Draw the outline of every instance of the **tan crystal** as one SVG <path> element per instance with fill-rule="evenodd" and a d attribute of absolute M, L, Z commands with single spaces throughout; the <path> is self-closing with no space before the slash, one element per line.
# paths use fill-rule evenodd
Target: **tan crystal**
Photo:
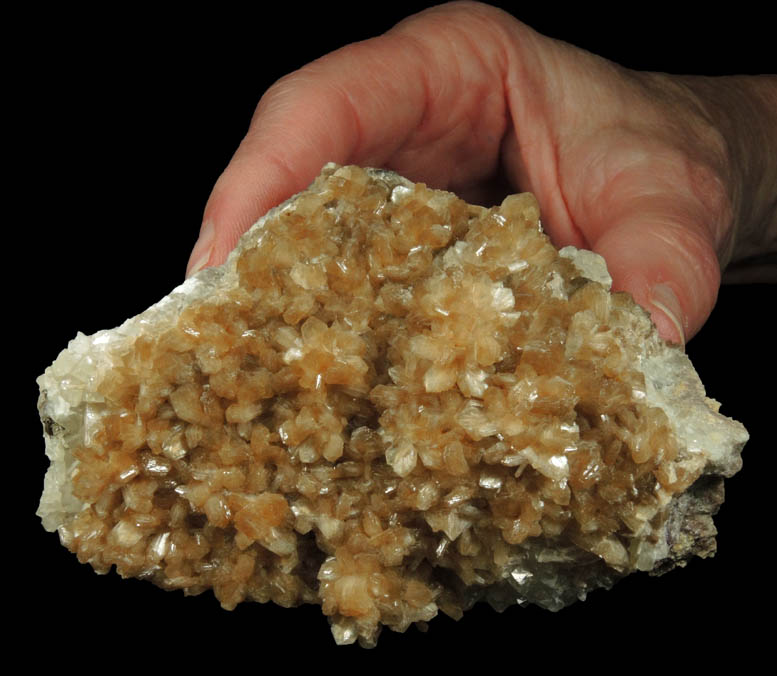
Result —
<path fill-rule="evenodd" d="M 42 412 L 51 464 L 39 515 L 77 557 L 102 573 L 114 566 L 121 576 L 142 576 L 165 588 L 197 593 L 210 588 L 227 610 L 246 600 L 321 604 L 338 642 L 374 645 L 381 624 L 401 631 L 442 611 L 457 618 L 481 596 L 497 606 L 527 601 L 556 609 L 633 570 L 665 569 L 700 551 L 695 537 L 669 551 L 669 528 L 695 509 L 677 498 L 687 490 L 694 500 L 707 499 L 693 483 L 704 473 L 732 475 L 746 434 L 741 426 L 718 415 L 681 351 L 660 342 L 646 314 L 625 294 L 611 294 L 601 260 L 588 252 L 556 251 L 539 227 L 539 209 L 531 194 L 511 196 L 498 208 L 485 209 L 386 172 L 328 165 L 311 188 L 273 211 L 250 231 L 223 269 L 203 271 L 166 300 L 113 332 L 78 337 L 40 379 Z"/>

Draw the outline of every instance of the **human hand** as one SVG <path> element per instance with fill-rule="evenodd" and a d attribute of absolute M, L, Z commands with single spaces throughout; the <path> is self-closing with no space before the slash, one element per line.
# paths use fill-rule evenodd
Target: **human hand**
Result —
<path fill-rule="evenodd" d="M 700 328 L 714 305 L 720 280 L 720 265 L 731 257 L 735 221 L 764 219 L 756 207 L 744 215 L 747 196 L 725 127 L 702 102 L 707 81 L 633 72 L 564 43 L 545 38 L 498 9 L 473 3 L 452 3 L 410 17 L 383 36 L 342 48 L 281 79 L 261 98 L 247 135 L 208 199 L 200 238 L 190 258 L 189 272 L 223 262 L 241 234 L 268 209 L 308 185 L 327 161 L 391 168 L 413 180 L 453 191 L 470 201 L 491 205 L 509 192 L 532 190 L 540 202 L 544 227 L 556 244 L 591 248 L 606 257 L 616 288 L 629 291 L 651 314 L 664 338 L 682 343 Z"/>

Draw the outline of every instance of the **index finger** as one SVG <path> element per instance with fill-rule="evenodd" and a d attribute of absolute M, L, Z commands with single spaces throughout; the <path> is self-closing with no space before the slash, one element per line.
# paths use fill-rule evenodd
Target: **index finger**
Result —
<path fill-rule="evenodd" d="M 201 236 L 191 256 L 187 272 L 223 262 L 240 237 L 268 209 L 307 187 L 327 161 L 387 167 L 438 188 L 456 189 L 473 178 L 493 173 L 498 165 L 501 140 L 507 126 L 508 116 L 502 94 L 503 55 L 499 39 L 482 39 L 484 33 L 499 34 L 498 21 L 510 16 L 490 7 L 464 4 L 433 8 L 399 24 L 384 36 L 346 46 L 277 81 L 260 100 L 247 134 L 213 190 L 205 210 Z M 481 32 L 481 39 L 473 40 L 473 33 Z"/>

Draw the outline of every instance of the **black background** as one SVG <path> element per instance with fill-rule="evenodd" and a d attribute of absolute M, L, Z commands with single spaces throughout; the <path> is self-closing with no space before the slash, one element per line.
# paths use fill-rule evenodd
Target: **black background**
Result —
<path fill-rule="evenodd" d="M 775 372 L 771 316 L 777 296 L 773 285 L 724 287 L 712 318 L 687 348 L 710 394 L 723 403 L 722 412 L 745 423 L 751 434 L 743 471 L 727 483 L 727 501 L 717 519 L 719 554 L 658 579 L 638 575 L 557 614 L 516 607 L 500 614 L 480 605 L 456 623 L 442 616 L 432 621 L 428 633 L 384 631 L 376 651 L 336 647 L 318 607 L 285 610 L 272 605 L 244 604 L 232 613 L 221 610 L 211 593 L 186 598 L 135 580 L 122 581 L 117 575 L 97 576 L 44 531 L 34 514 L 47 463 L 35 410 L 36 378 L 75 334 L 112 327 L 159 299 L 181 281 L 209 191 L 240 141 L 261 93 L 280 76 L 341 45 L 381 33 L 425 3 L 290 5 L 269 10 L 214 8 L 168 12 L 112 9 L 109 14 L 63 11 L 30 18 L 18 27 L 28 39 L 21 53 L 42 58 L 29 61 L 13 108 L 23 118 L 17 128 L 25 153 L 19 164 L 21 189 L 7 196 L 21 214 L 6 227 L 23 239 L 19 253 L 8 256 L 10 266 L 22 271 L 22 302 L 9 321 L 8 343 L 25 355 L 10 424 L 21 428 L 20 443 L 23 472 L 22 491 L 10 507 L 22 532 L 3 553 L 11 568 L 12 634 L 20 640 L 47 634 L 45 652 L 69 665 L 87 660 L 97 670 L 104 656 L 154 667 L 252 664 L 258 669 L 277 659 L 314 660 L 321 665 L 384 664 L 418 654 L 440 669 L 449 658 L 474 657 L 484 670 L 506 661 L 516 669 L 533 665 L 542 653 L 555 666 L 627 668 L 640 663 L 660 669 L 742 650 L 754 657 L 771 637 L 770 623 L 758 614 L 773 603 L 771 550 L 774 435 L 770 434 Z M 635 68 L 710 75 L 777 72 L 770 22 L 746 6 L 728 7 L 725 15 L 684 15 L 678 7 L 626 4 L 618 11 L 587 6 L 533 8 L 521 3 L 500 4 L 534 28 Z M 16 317 L 32 328 L 32 337 L 19 339 L 13 330 Z"/>

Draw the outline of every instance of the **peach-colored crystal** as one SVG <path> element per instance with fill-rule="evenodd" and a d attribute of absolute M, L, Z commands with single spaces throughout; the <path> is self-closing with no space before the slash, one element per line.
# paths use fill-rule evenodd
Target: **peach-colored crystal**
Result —
<path fill-rule="evenodd" d="M 321 604 L 340 643 L 374 644 L 381 624 L 401 631 L 442 611 L 456 618 L 480 596 L 499 603 L 532 601 L 554 609 L 642 565 L 639 558 L 658 541 L 674 499 L 701 475 L 709 459 L 679 439 L 664 409 L 651 401 L 641 363 L 645 346 L 659 343 L 645 314 L 626 296 L 585 278 L 571 259 L 560 255 L 541 231 L 537 204 L 530 194 L 511 196 L 498 208 L 473 207 L 452 195 L 356 168 L 329 166 L 311 189 L 269 215 L 230 261 L 234 283 L 184 306 L 165 324 L 138 328 L 127 341 L 109 351 L 109 365 L 92 379 L 93 397 L 80 408 L 84 432 L 68 444 L 72 507 L 55 524 L 65 545 L 97 570 L 147 578 L 162 587 L 196 593 L 210 588 L 227 610 L 246 600 Z M 569 577 L 571 592 L 553 592 L 542 570 Z M 67 426 L 48 410 L 46 421 L 52 436 Z"/>

